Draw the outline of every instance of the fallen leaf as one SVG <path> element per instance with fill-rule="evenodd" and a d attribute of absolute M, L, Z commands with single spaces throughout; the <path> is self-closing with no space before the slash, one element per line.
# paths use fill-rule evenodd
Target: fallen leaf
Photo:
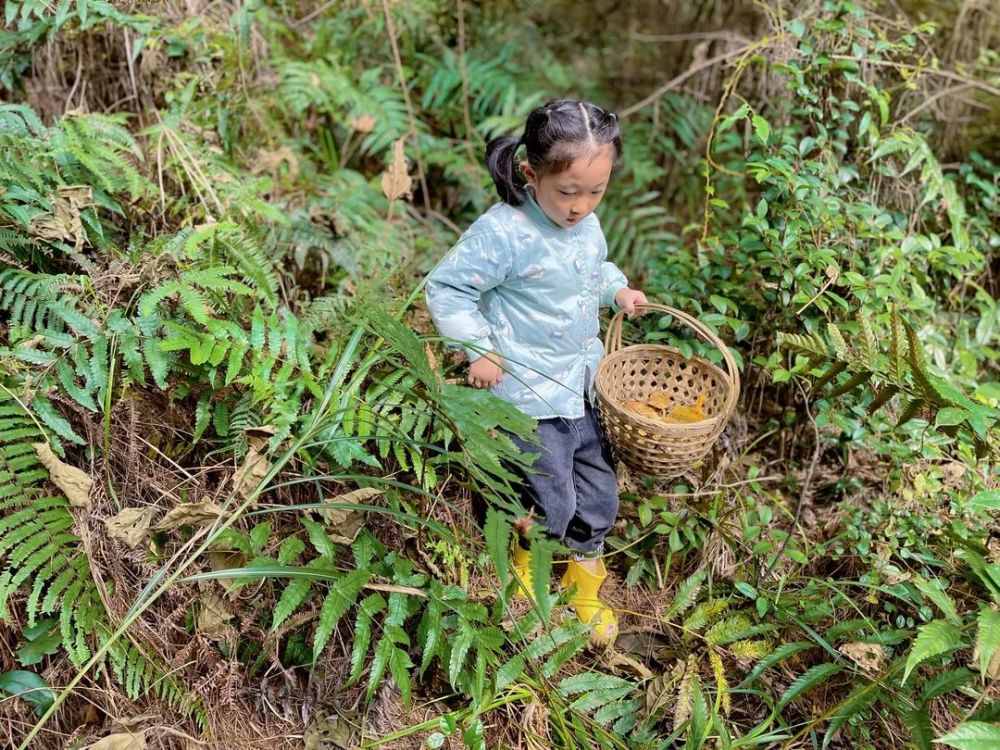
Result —
<path fill-rule="evenodd" d="M 370 115 L 359 115 L 350 122 L 350 127 L 359 133 L 363 134 L 367 134 L 373 131 L 376 124 L 376 121 L 374 117 Z"/>
<path fill-rule="evenodd" d="M 200 525 L 213 522 L 223 514 L 222 508 L 210 501 L 183 503 L 173 508 L 156 524 L 152 527 L 156 530 L 171 530 L 184 525 Z"/>
<path fill-rule="evenodd" d="M 152 507 L 142 508 L 130 508 L 123 508 L 119 513 L 112 517 L 103 519 L 107 529 L 108 537 L 121 540 L 131 548 L 135 548 L 146 536 L 153 518 L 157 514 L 157 509 Z"/>
<path fill-rule="evenodd" d="M 425 343 L 425 351 L 428 361 L 430 368 L 433 372 L 438 372 L 439 368 L 439 364 L 435 355 L 431 348 L 429 343 Z"/>
<path fill-rule="evenodd" d="M 293 181 L 299 176 L 299 160 L 289 146 L 283 146 L 276 150 L 258 149 L 256 157 L 251 166 L 251 171 L 256 174 L 264 172 L 277 172 L 283 162 L 288 164 L 288 178 Z"/>
<path fill-rule="evenodd" d="M 64 463 L 53 453 L 48 443 L 34 443 L 33 446 L 40 461 L 48 471 L 52 482 L 62 491 L 73 507 L 83 508 L 89 511 L 92 506 L 89 496 L 93 483 L 91 477 L 85 472 L 77 468 Z"/>
<path fill-rule="evenodd" d="M 234 550 L 227 550 L 211 549 L 208 554 L 209 564 L 213 571 L 225 570 L 244 567 L 247 562 L 247 556 L 242 552 Z M 220 578 L 216 580 L 228 591 L 236 589 L 239 585 L 239 581 L 234 578 Z"/>
<path fill-rule="evenodd" d="M 305 750 L 332 750 L 337 747 L 346 750 L 356 746 L 352 743 L 354 732 L 351 722 L 344 720 L 339 716 L 335 715 L 327 717 L 316 716 L 312 718 L 303 738 Z"/>
<path fill-rule="evenodd" d="M 334 542 L 351 545 L 364 523 L 363 512 L 353 508 L 322 508 L 319 512 L 328 526 L 328 535 Z M 327 502 L 334 504 L 359 504 L 383 494 L 382 490 L 374 488 L 360 488 L 335 497 Z"/>
<path fill-rule="evenodd" d="M 79 251 L 84 244 L 85 236 L 80 215 L 80 209 L 92 205 L 92 188 L 88 186 L 68 186 L 64 185 L 57 188 L 58 194 L 52 200 L 52 211 L 51 218 L 34 217 L 29 224 L 29 232 L 40 239 L 48 241 L 68 240 L 73 242 L 75 250 Z"/>
<path fill-rule="evenodd" d="M 228 622 L 233 619 L 234 614 L 229 611 L 221 597 L 211 593 L 205 593 L 198 600 L 199 609 L 196 626 L 199 631 L 212 637 L 218 637 L 224 635 L 229 628 Z"/>
<path fill-rule="evenodd" d="M 257 447 L 251 444 L 243 464 L 233 477 L 233 484 L 235 492 L 244 499 L 248 498 L 257 487 L 262 479 L 270 469 L 270 465 L 264 454 L 259 451 Z"/>
<path fill-rule="evenodd" d="M 404 139 L 400 138 L 394 145 L 392 163 L 382 177 L 381 182 L 382 191 L 389 201 L 396 200 L 409 192 L 412 185 L 412 180 L 408 175 L 404 152 Z"/>
<path fill-rule="evenodd" d="M 117 733 L 106 736 L 90 746 L 87 750 L 145 750 L 147 746 L 143 734 L 135 734 L 130 733 Z"/>
<path fill-rule="evenodd" d="M 874 672 L 880 671 L 885 659 L 885 654 L 881 645 L 861 642 L 852 642 L 841 645 L 838 650 L 843 654 L 851 659 L 864 670 Z"/>

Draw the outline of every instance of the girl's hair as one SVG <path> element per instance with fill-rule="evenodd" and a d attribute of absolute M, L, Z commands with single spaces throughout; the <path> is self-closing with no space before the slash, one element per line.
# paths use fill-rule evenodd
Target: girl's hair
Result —
<path fill-rule="evenodd" d="M 515 155 L 522 143 L 526 148 L 528 162 L 539 176 L 562 173 L 577 159 L 595 151 L 609 142 L 614 150 L 613 161 L 617 167 L 622 150 L 618 117 L 587 101 L 574 99 L 564 99 L 549 102 L 529 113 L 522 136 L 503 136 L 490 141 L 486 149 L 486 161 L 500 197 L 506 203 L 519 207 L 525 200 L 525 184 L 517 175 Z"/>

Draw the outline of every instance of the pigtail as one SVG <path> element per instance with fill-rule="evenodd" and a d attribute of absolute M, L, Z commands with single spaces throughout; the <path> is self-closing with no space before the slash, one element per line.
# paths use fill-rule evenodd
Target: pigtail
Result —
<path fill-rule="evenodd" d="M 524 187 L 517 179 L 515 171 L 515 155 L 523 139 L 511 135 L 497 138 L 489 142 L 486 148 L 486 162 L 500 198 L 506 203 L 515 206 L 523 205 L 525 198 Z"/>

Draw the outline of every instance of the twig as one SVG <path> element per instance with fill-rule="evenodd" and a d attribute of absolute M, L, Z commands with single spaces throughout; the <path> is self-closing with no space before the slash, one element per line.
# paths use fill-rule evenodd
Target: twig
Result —
<path fill-rule="evenodd" d="M 312 20 L 324 12 L 331 7 L 342 4 L 342 0 L 331 0 L 318 7 L 302 18 L 289 23 L 290 28 L 295 28 Z"/>
<path fill-rule="evenodd" d="M 470 139 L 474 136 L 474 132 L 469 105 L 469 91 L 468 74 L 466 62 L 466 46 L 465 13 L 463 0 L 457 0 L 458 22 L 458 46 L 462 91 L 462 105 L 464 122 L 466 129 L 466 141 L 470 159 L 475 161 L 476 156 L 474 147 Z"/>
<path fill-rule="evenodd" d="M 678 86 L 689 78 L 701 71 L 715 65 L 743 54 L 753 47 L 750 43 L 735 50 L 716 56 L 690 68 L 668 82 L 639 102 L 619 112 L 619 118 L 623 118 L 640 110 L 660 98 L 665 94 Z"/>
<path fill-rule="evenodd" d="M 68 94 L 64 106 L 64 115 L 69 112 L 71 103 L 77 87 L 80 82 L 82 77 L 83 57 L 82 52 L 78 52 L 78 61 L 73 85 Z"/>
<path fill-rule="evenodd" d="M 419 132 L 416 126 L 416 117 L 409 93 L 399 50 L 396 39 L 395 27 L 387 0 L 382 0 L 382 6 L 397 75 L 407 111 L 411 131 L 414 135 L 415 151 L 415 160 L 417 164 L 419 178 L 426 212 L 431 210 L 429 193 L 425 175 L 425 171 L 419 141 Z"/>
<path fill-rule="evenodd" d="M 916 107 L 904 116 L 898 120 L 899 123 L 904 123 L 917 114 L 931 105 L 936 101 L 944 96 L 971 88 L 973 84 L 967 83 L 963 83 L 953 87 L 944 89 L 927 98 Z"/>
<path fill-rule="evenodd" d="M 746 37 L 730 32 L 718 31 L 716 32 L 706 32 L 675 34 L 645 34 L 637 32 L 632 32 L 631 37 L 637 41 L 646 42 L 675 42 L 699 40 L 712 40 L 735 41 L 746 43 L 749 41 Z"/>
<path fill-rule="evenodd" d="M 830 55 L 831 59 L 846 60 L 875 66 L 890 67 L 900 70 L 907 70 L 919 73 L 924 73 L 966 84 L 987 92 L 994 96 L 1000 97 L 1000 89 L 997 88 L 977 79 L 970 78 L 949 70 L 937 70 L 925 67 L 905 64 L 886 60 L 872 60 L 850 55 Z"/>

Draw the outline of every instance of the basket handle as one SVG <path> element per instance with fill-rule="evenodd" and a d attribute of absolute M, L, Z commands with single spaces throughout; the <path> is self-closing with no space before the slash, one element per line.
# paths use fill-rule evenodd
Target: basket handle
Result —
<path fill-rule="evenodd" d="M 730 383 L 727 400 L 722 411 L 727 420 L 734 410 L 740 391 L 740 376 L 735 359 L 727 346 L 704 324 L 696 318 L 682 311 L 672 307 L 655 303 L 635 304 L 635 310 L 645 309 L 652 310 L 671 315 L 685 324 L 702 338 L 717 348 L 722 353 Z M 613 317 L 608 327 L 605 339 L 605 353 L 609 354 L 619 351 L 622 347 L 622 322 L 625 314 L 625 310 L 619 310 Z"/>

